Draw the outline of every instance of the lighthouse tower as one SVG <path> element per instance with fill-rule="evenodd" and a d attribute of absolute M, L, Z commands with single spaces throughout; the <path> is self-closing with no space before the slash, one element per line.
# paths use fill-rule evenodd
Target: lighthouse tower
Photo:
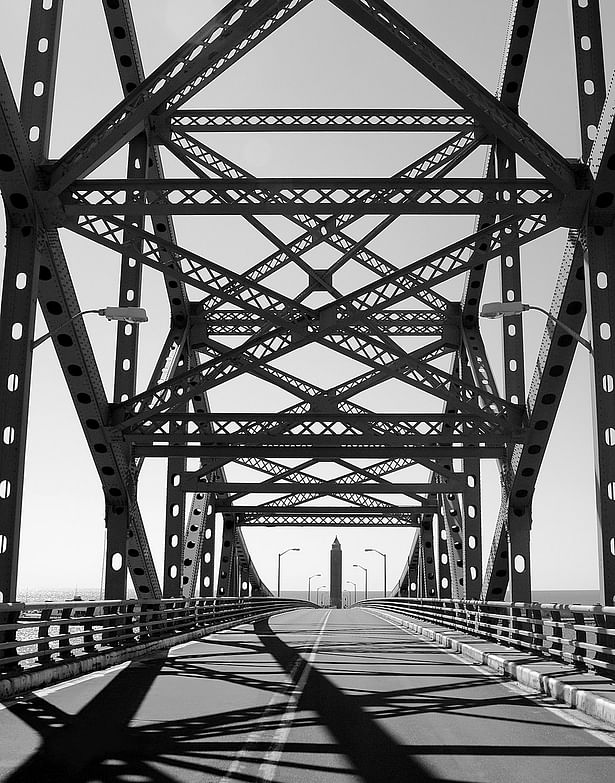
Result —
<path fill-rule="evenodd" d="M 342 552 L 340 543 L 336 537 L 332 545 L 331 551 L 330 570 L 330 605 L 337 608 L 342 608 Z"/>

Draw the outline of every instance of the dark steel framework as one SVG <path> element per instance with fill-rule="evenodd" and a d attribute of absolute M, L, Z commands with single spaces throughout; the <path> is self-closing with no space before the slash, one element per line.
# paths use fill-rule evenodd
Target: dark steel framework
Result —
<path fill-rule="evenodd" d="M 17 106 L 3 68 L 0 74 L 0 181 L 7 217 L 7 245 L 0 329 L 0 601 L 15 598 L 35 304 L 39 302 L 100 479 L 106 503 L 106 597 L 123 598 L 129 572 L 139 597 L 267 593 L 247 550 L 240 528 L 253 525 L 414 526 L 419 531 L 395 592 L 407 595 L 497 599 L 511 586 L 513 600 L 530 599 L 530 535 L 533 492 L 576 346 L 570 335 L 548 323 L 527 394 L 524 379 L 524 342 L 521 316 L 507 322 L 502 334 L 503 390 L 497 388 L 481 338 L 478 315 L 487 263 L 500 265 L 503 299 L 521 299 L 520 247 L 558 228 L 568 227 L 569 236 L 550 312 L 578 333 L 588 308 L 595 378 L 594 414 L 603 602 L 611 604 L 615 593 L 615 347 L 611 266 L 615 250 L 615 88 L 606 97 L 599 0 L 572 1 L 583 159 L 568 162 L 518 116 L 518 107 L 539 0 L 513 1 L 500 85 L 494 97 L 383 0 L 330 0 L 334 5 L 425 76 L 460 107 L 454 110 L 197 110 L 183 105 L 308 4 L 311 0 L 233 0 L 148 77 L 143 70 L 129 0 L 102 0 L 125 99 L 58 160 L 48 159 L 63 0 L 32 0 L 22 94 Z M 388 179 L 260 179 L 203 142 L 202 132 L 445 132 L 447 139 Z M 159 271 L 166 284 L 170 314 L 169 331 L 147 389 L 137 391 L 139 326 L 122 324 L 118 327 L 113 400 L 106 397 L 58 234 L 62 226 L 121 256 L 118 305 L 139 305 L 143 266 Z M 173 215 L 241 215 L 275 247 L 275 251 L 241 275 L 181 245 Z M 396 266 L 370 246 L 402 214 L 476 214 L 474 233 L 417 261 Z M 168 459 L 167 500 L 163 580 L 156 573 L 135 490 L 145 457 Z M 293 395 L 297 403 L 274 414 L 211 411 L 207 393 L 228 380 L 251 375 Z M 363 363 L 364 372 L 342 383 L 323 387 L 278 368 L 276 360 L 313 344 Z M 381 414 L 355 402 L 359 394 L 393 379 L 438 401 L 440 413 Z M 486 572 L 482 574 L 481 459 L 498 460 L 503 497 Z M 123 146 L 129 150 L 125 179 L 97 180 L 96 169 Z M 305 282 L 302 294 L 291 298 L 276 290 L 272 275 L 287 266 Z M 338 285 L 339 274 L 351 263 L 368 269 L 372 282 L 349 292 Z M 456 168 L 480 147 L 486 154 L 485 176 L 456 177 Z M 165 179 L 159 149 L 171 152 L 191 174 L 182 179 Z M 277 235 L 261 215 L 282 215 L 300 231 L 290 242 Z M 321 244 L 335 251 L 338 258 L 326 269 L 313 267 L 308 252 Z M 218 586 L 214 585 L 214 520 L 217 512 L 223 519 Z M 449 280 L 464 281 L 460 302 L 450 301 L 439 288 Z M 381 217 L 360 239 L 351 227 L 364 215 Z M 237 465 L 262 474 L 263 480 L 229 480 Z M 534 178 L 518 177 L 519 159 L 534 167 Z M 305 302 L 313 291 L 325 295 L 326 303 L 314 308 Z M 321 466 L 336 468 L 336 478 L 318 479 Z M 407 351 L 399 338 L 421 338 L 419 346 Z M 421 467 L 424 480 L 408 480 L 409 469 Z M 230 348 L 223 338 L 240 338 Z"/>

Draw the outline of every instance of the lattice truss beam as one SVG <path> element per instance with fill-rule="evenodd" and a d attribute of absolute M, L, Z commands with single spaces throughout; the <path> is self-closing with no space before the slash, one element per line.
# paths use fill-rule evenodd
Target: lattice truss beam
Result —
<path fill-rule="evenodd" d="M 0 388 L 3 439 L 0 467 L 2 594 L 14 598 L 35 301 L 39 300 L 105 493 L 107 536 L 106 596 L 123 596 L 129 572 L 139 596 L 212 594 L 215 513 L 223 518 L 218 592 L 267 591 L 252 562 L 239 527 L 261 525 L 413 526 L 419 530 L 396 592 L 460 597 L 501 596 L 510 581 L 515 599 L 529 598 L 529 535 L 533 489 L 576 344 L 565 332 L 551 326 L 546 331 L 527 405 L 523 375 L 523 327 L 519 317 L 503 333 L 504 385 L 498 390 L 481 338 L 477 316 L 488 265 L 499 264 L 505 298 L 521 299 L 520 248 L 560 227 L 571 231 L 551 312 L 578 332 L 585 316 L 583 253 L 608 253 L 612 220 L 612 110 L 600 116 L 605 93 L 598 2 L 573 3 L 584 161 L 570 163 L 519 117 L 518 106 L 539 0 L 513 2 L 500 86 L 494 97 L 384 0 L 329 0 L 336 7 L 433 84 L 456 109 L 198 109 L 210 84 L 309 5 L 311 0 L 232 0 L 150 75 L 144 74 L 129 0 L 102 1 L 124 97 L 105 117 L 57 160 L 48 157 L 63 2 L 32 1 L 23 94 L 18 108 L 5 74 L 1 73 L 0 182 L 9 220 L 0 345 L 6 382 Z M 139 304 L 143 268 L 159 272 L 168 296 L 170 328 L 146 388 L 137 389 L 138 327 L 118 329 L 113 400 L 107 400 L 58 235 L 61 227 L 93 242 L 121 260 L 118 305 Z M 402 168 L 372 177 L 270 177 L 266 171 L 249 170 L 217 146 L 229 134 L 318 133 L 389 133 L 428 140 Z M 135 491 L 144 458 L 168 459 L 167 502 L 163 579 L 157 575 Z M 255 260 L 247 245 L 234 254 L 245 257 L 230 265 L 208 246 L 206 231 L 183 236 L 173 223 L 175 216 L 240 217 L 271 251 Z M 402 251 L 391 261 L 382 249 L 410 215 L 475 216 L 464 235 L 417 258 L 407 226 Z M 497 459 L 502 479 L 502 503 L 485 579 L 482 575 L 480 465 L 481 459 Z M 242 410 L 214 409 L 212 401 L 238 381 L 245 385 Z M 125 147 L 128 152 L 126 176 L 101 179 L 97 169 Z M 294 402 L 278 410 L 249 390 L 264 387 Z M 614 540 L 609 522 L 603 521 L 603 572 Z M 534 168 L 533 177 L 518 176 L 521 162 Z M 605 232 L 587 238 L 587 209 L 591 225 Z M 347 369 L 343 380 L 332 380 L 336 364 Z M 609 374 L 597 351 L 597 377 Z M 400 401 L 396 413 L 388 413 L 390 394 Z M 614 485 L 605 466 L 604 494 Z M 163 156 L 174 177 L 164 177 Z"/>

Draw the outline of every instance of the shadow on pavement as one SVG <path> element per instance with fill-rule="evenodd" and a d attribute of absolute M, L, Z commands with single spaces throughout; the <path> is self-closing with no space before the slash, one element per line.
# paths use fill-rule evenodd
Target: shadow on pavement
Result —
<path fill-rule="evenodd" d="M 298 705 L 299 709 L 317 712 L 323 723 L 337 740 L 339 751 L 347 756 L 365 783 L 409 783 L 425 783 L 436 780 L 404 748 L 399 746 L 359 705 L 355 699 L 344 694 L 316 669 L 311 666 Z M 301 660 L 298 653 L 273 634 L 267 620 L 256 622 L 254 627 L 265 648 L 289 675 Z M 295 681 L 300 680 L 305 664 L 296 668 Z"/>
<path fill-rule="evenodd" d="M 40 733 L 42 740 L 42 746 L 27 762 L 5 779 L 9 783 L 62 783 L 95 779 L 83 776 L 83 772 L 94 760 L 120 758 L 129 750 L 130 738 L 127 727 L 165 663 L 167 654 L 153 660 L 135 661 L 118 673 L 105 688 L 101 691 L 75 716 L 56 711 L 48 701 L 35 695 L 10 706 L 11 712 Z M 168 781 L 164 775 L 158 778 L 149 776 L 148 781 Z M 98 780 L 115 779 L 111 777 L 98 776 Z"/>
<path fill-rule="evenodd" d="M 346 690 L 341 690 L 316 668 L 304 668 L 314 641 L 303 633 L 283 639 L 263 620 L 254 629 L 259 639 L 246 643 L 244 638 L 205 642 L 171 657 L 140 659 L 100 683 L 104 687 L 80 709 L 74 706 L 102 686 L 90 683 L 81 694 L 30 696 L 7 709 L 40 736 L 41 747 L 18 769 L 2 779 L 4 783 L 196 783 L 219 781 L 238 758 L 242 762 L 231 778 L 235 783 L 263 783 L 258 771 L 265 755 L 272 749 L 278 729 L 288 726 L 286 696 L 293 689 L 288 680 L 306 681 L 278 767 L 280 781 L 350 779 L 373 783 L 428 783 L 441 780 L 426 770 L 427 763 L 444 763 L 452 775 L 460 758 L 512 758 L 511 767 L 545 756 L 556 760 L 613 758 L 613 747 L 559 742 L 548 744 L 519 743 L 512 734 L 504 747 L 488 743 L 488 734 L 479 735 L 479 742 L 465 745 L 452 734 L 444 744 L 429 742 L 429 735 L 396 741 L 382 726 L 382 720 L 422 719 L 430 713 L 449 714 L 486 721 L 484 732 L 496 723 L 536 725 L 536 730 L 551 731 L 549 715 L 515 715 L 515 708 L 531 705 L 522 694 L 474 694 L 474 688 L 481 685 L 481 675 L 448 672 L 445 666 L 427 662 L 426 673 L 409 683 L 392 681 L 383 691 L 351 683 L 354 675 L 381 674 L 377 660 L 397 661 L 398 641 L 370 639 L 365 628 L 354 645 L 336 645 L 324 639 L 319 651 L 325 650 L 334 671 L 339 647 L 355 654 L 344 656 L 343 673 L 352 675 Z M 406 643 L 406 664 L 423 671 L 424 648 Z M 333 737 L 329 742 L 325 732 L 313 731 L 321 726 Z"/>

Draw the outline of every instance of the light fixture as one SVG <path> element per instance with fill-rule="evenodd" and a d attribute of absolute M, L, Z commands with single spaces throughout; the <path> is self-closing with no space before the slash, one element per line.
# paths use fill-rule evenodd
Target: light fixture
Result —
<path fill-rule="evenodd" d="M 592 354 L 593 350 L 590 342 L 571 329 L 559 319 L 554 316 L 548 311 L 539 306 L 526 304 L 518 301 L 510 302 L 494 302 L 484 304 L 480 316 L 492 319 L 502 317 L 506 317 L 515 315 L 519 315 L 528 310 L 536 310 L 547 316 L 547 318 L 558 326 L 576 341 L 582 345 Z"/>
<path fill-rule="evenodd" d="M 140 307 L 107 307 L 105 308 L 81 311 L 65 321 L 60 325 L 46 334 L 33 341 L 31 345 L 32 350 L 65 327 L 66 325 L 80 316 L 87 314 L 95 314 L 106 317 L 110 321 L 120 321 L 134 324 L 148 322 L 147 314 L 145 309 Z"/>

